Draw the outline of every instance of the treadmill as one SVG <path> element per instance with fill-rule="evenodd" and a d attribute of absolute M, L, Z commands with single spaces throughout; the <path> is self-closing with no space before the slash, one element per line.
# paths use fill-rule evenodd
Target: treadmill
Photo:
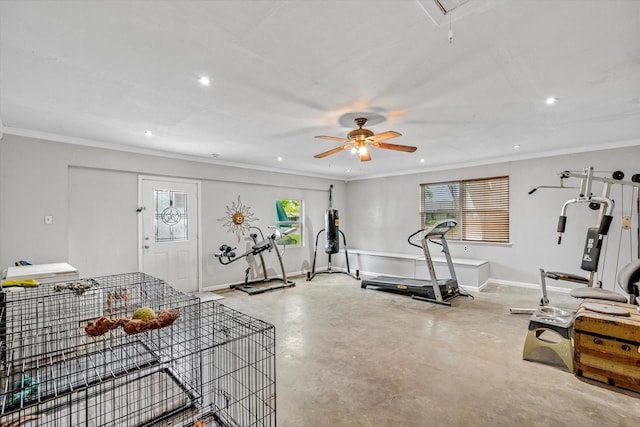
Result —
<path fill-rule="evenodd" d="M 456 275 L 445 236 L 445 234 L 458 225 L 454 219 L 447 219 L 437 223 L 429 228 L 420 229 L 408 237 L 408 243 L 422 249 L 424 254 L 431 280 L 390 276 L 380 276 L 370 279 L 366 279 L 361 282 L 361 288 L 371 287 L 372 289 L 407 295 L 414 299 L 451 306 L 449 301 L 458 296 L 470 296 L 460 292 Z M 428 241 L 442 246 L 450 274 L 450 279 L 437 279 L 434 264 L 428 246 Z M 420 244 L 415 243 L 416 237 L 421 235 Z"/>

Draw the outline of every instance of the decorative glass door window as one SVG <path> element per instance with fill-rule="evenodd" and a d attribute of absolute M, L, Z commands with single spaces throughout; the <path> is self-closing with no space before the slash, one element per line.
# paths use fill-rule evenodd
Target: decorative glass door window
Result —
<path fill-rule="evenodd" d="M 187 201 L 187 193 L 183 191 L 159 190 L 154 190 L 154 208 L 155 242 L 169 242 L 184 241 L 188 240 Z"/>

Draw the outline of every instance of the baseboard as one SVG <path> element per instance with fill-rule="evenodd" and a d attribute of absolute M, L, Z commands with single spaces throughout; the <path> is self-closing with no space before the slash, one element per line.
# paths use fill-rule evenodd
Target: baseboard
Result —
<path fill-rule="evenodd" d="M 491 283 L 490 279 L 487 279 L 486 281 L 479 286 L 477 287 L 469 286 L 465 285 L 460 287 L 465 287 L 473 289 L 475 291 L 480 292 L 485 288 L 487 287 L 489 283 Z"/>
<path fill-rule="evenodd" d="M 489 283 L 508 286 L 540 290 L 541 286 L 540 284 L 535 284 L 523 282 L 510 281 L 506 280 L 494 279 L 489 279 L 485 284 Z M 552 286 L 547 285 L 547 292 L 555 292 L 568 294 L 571 290 L 571 288 Z"/>
<path fill-rule="evenodd" d="M 362 275 L 374 277 L 381 276 L 394 276 L 386 273 L 373 272 L 369 271 L 364 271 L 360 270 L 360 276 L 364 276 Z M 397 277 L 404 277 L 402 276 L 396 276 Z"/>
<path fill-rule="evenodd" d="M 202 292 L 214 292 L 220 290 L 224 290 L 229 289 L 230 285 L 231 284 L 219 284 L 221 285 L 217 285 L 205 286 L 203 287 Z"/>

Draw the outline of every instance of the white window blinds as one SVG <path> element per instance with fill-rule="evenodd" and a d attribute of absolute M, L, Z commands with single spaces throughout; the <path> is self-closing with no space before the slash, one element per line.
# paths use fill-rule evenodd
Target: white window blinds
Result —
<path fill-rule="evenodd" d="M 455 239 L 473 241 L 508 243 L 510 239 L 509 218 L 509 178 L 504 176 L 489 178 L 426 184 L 421 184 L 420 189 L 421 196 L 420 209 L 423 227 L 427 227 L 438 221 L 449 218 L 455 219 L 459 225 L 446 236 L 450 239 Z"/>

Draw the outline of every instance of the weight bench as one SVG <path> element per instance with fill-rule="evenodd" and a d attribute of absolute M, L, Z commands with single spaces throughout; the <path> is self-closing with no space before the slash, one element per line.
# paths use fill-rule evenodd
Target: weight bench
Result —
<path fill-rule="evenodd" d="M 546 280 L 548 279 L 565 281 L 584 285 L 584 287 L 574 289 L 570 291 L 570 295 L 576 298 L 585 298 L 596 299 L 619 302 L 627 302 L 627 297 L 616 292 L 601 288 L 601 282 L 594 286 L 594 278 L 597 271 L 602 244 L 603 240 L 602 236 L 606 234 L 607 230 L 600 227 L 592 227 L 587 230 L 587 235 L 580 268 L 589 273 L 587 277 L 569 273 L 557 272 L 550 272 L 540 268 L 541 298 L 539 306 L 544 307 L 549 305 Z M 538 309 L 519 308 L 511 308 L 511 314 L 532 314 Z M 617 277 L 620 281 L 621 274 Z"/>
<path fill-rule="evenodd" d="M 615 292 L 599 288 L 588 287 L 582 288 L 577 288 L 570 291 L 572 297 L 583 299 L 596 299 L 620 302 L 634 304 L 638 305 L 640 274 L 640 258 L 624 266 L 619 272 L 617 278 L 618 285 L 629 294 L 628 302 L 626 296 L 619 294 Z"/>
<path fill-rule="evenodd" d="M 554 272 L 546 272 L 541 268 L 541 284 L 546 295 L 546 278 L 557 280 L 561 280 L 585 285 L 584 287 L 571 290 L 570 295 L 577 298 L 588 298 L 620 302 L 628 302 L 626 297 L 613 291 L 602 289 L 600 282 L 594 287 L 594 276 L 597 271 L 603 239 L 602 238 L 603 232 L 598 228 L 594 227 L 588 229 L 586 238 L 585 247 L 580 268 L 585 271 L 589 272 L 589 277 L 583 277 L 573 274 Z"/>

